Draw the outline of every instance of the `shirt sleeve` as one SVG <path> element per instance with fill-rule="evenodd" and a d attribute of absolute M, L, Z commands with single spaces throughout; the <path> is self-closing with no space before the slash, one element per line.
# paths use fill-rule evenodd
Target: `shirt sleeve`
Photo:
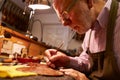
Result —
<path fill-rule="evenodd" d="M 90 34 L 91 30 L 91 29 L 87 31 L 84 38 L 82 45 L 83 52 L 82 50 L 81 54 L 77 57 L 70 57 L 70 62 L 69 67 L 71 67 L 75 69 L 85 73 L 90 71 L 93 64 L 92 58 L 86 53 L 88 46 L 88 44 L 89 40 L 88 42 Z"/>
<path fill-rule="evenodd" d="M 69 67 L 71 67 L 75 69 L 85 73 L 90 71 L 90 70 L 92 63 L 91 58 L 87 53 L 83 51 L 80 55 L 79 57 L 70 57 L 70 62 Z"/>

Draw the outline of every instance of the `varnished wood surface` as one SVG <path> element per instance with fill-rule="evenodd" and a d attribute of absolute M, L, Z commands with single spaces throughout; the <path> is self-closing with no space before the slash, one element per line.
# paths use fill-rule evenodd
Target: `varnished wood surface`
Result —
<path fill-rule="evenodd" d="M 75 79 L 69 76 L 61 76 L 57 77 L 43 76 L 29 76 L 27 77 L 23 77 L 9 78 L 0 78 L 0 80 L 73 80 Z"/>

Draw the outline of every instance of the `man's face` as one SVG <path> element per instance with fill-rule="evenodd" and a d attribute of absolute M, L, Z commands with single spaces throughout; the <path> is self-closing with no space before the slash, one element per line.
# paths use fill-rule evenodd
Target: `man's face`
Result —
<path fill-rule="evenodd" d="M 54 8 L 59 18 L 63 25 L 68 26 L 75 30 L 76 31 L 81 34 L 85 33 L 91 26 L 92 20 L 91 21 L 90 11 L 88 7 L 87 2 L 84 2 L 87 0 L 77 0 L 73 6 L 71 7 L 70 7 L 69 11 L 67 11 L 69 7 L 74 1 L 75 0 L 54 0 L 53 5 Z"/>

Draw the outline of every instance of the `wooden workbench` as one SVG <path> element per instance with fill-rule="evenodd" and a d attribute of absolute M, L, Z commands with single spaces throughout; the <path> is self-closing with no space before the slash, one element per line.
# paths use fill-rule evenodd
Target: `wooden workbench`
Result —
<path fill-rule="evenodd" d="M 29 76 L 27 77 L 23 77 L 9 78 L 0 78 L 0 80 L 75 80 L 75 79 L 69 76 L 63 76 L 57 77 L 43 76 Z"/>

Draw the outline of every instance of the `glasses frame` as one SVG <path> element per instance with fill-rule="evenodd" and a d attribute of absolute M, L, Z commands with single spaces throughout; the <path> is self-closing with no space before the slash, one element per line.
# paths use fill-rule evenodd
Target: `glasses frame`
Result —
<path fill-rule="evenodd" d="M 65 9 L 67 10 L 64 10 L 61 14 L 60 18 L 62 18 L 62 19 L 65 23 L 63 24 L 68 25 L 70 22 L 71 24 L 71 21 L 68 14 L 75 5 L 78 0 L 73 0 L 71 4 Z"/>

